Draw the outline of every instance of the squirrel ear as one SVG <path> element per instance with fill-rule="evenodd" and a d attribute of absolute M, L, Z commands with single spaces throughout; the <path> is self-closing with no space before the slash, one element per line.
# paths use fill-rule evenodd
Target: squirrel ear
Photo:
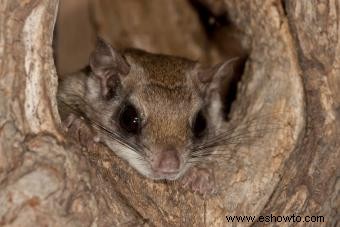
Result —
<path fill-rule="evenodd" d="M 90 54 L 89 64 L 94 75 L 100 79 L 102 95 L 106 98 L 109 99 L 114 95 L 118 86 L 119 80 L 119 75 L 123 76 L 128 74 L 130 70 L 130 66 L 127 62 L 123 55 L 116 50 L 102 38 L 98 37 L 95 50 Z"/>
<path fill-rule="evenodd" d="M 199 85 L 203 90 L 205 94 L 209 93 L 213 90 L 215 90 L 219 88 L 221 84 L 221 83 L 224 79 L 232 74 L 233 70 L 233 64 L 240 58 L 236 57 L 228 60 L 224 62 L 218 64 L 212 67 L 203 67 L 200 65 L 197 66 L 196 77 L 196 81 L 198 81 Z"/>
<path fill-rule="evenodd" d="M 239 58 L 233 58 L 209 68 L 200 66 L 202 65 L 197 65 L 195 72 L 194 82 L 198 87 L 200 91 L 208 105 L 207 106 L 210 117 L 217 125 L 222 122 L 223 118 L 223 97 L 222 97 L 224 86 L 226 90 L 227 89 L 233 77 L 233 74 L 235 63 Z"/>
<path fill-rule="evenodd" d="M 99 37 L 98 36 L 95 50 L 91 53 L 90 58 L 90 66 L 95 75 L 100 76 L 98 77 L 106 76 L 110 76 L 116 74 L 126 75 L 130 72 L 130 67 L 123 56 L 108 43 L 103 39 Z"/>

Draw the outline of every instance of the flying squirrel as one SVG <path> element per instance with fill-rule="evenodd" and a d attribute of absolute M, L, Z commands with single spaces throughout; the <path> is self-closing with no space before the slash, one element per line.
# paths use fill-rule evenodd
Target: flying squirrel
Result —
<path fill-rule="evenodd" d="M 96 46 L 89 59 L 89 66 L 84 70 L 65 76 L 59 83 L 57 99 L 60 115 L 63 122 L 71 122 L 73 118 L 81 117 L 87 119 L 89 124 L 98 134 L 99 140 L 105 144 L 118 156 L 129 163 L 133 168 L 146 177 L 155 180 L 181 180 L 184 186 L 203 194 L 213 193 L 214 189 L 214 178 L 212 168 L 209 167 L 209 158 L 214 152 L 214 142 L 219 137 L 218 130 L 223 120 L 222 105 L 219 89 L 223 79 L 231 67 L 230 60 L 211 67 L 203 67 L 200 63 L 185 58 L 151 53 L 137 49 L 115 49 L 102 38 L 98 38 Z"/>

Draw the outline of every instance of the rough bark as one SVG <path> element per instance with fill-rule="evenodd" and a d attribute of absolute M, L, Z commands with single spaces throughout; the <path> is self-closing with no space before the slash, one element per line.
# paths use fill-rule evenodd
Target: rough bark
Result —
<path fill-rule="evenodd" d="M 313 223 L 317 226 L 334 226 L 339 223 L 340 195 L 340 154 L 338 140 L 340 92 L 339 61 L 340 51 L 339 30 L 340 4 L 336 1 L 280 1 L 276 0 L 216 1 L 201 1 L 216 14 L 227 11 L 232 21 L 244 34 L 242 42 L 251 50 L 231 116 L 238 128 L 253 126 L 248 123 L 254 118 L 255 125 L 280 125 L 276 130 L 265 130 L 259 135 L 257 129 L 252 137 L 248 136 L 248 142 L 240 145 L 232 151 L 228 148 L 221 151 L 230 156 L 216 164 L 216 176 L 219 187 L 219 194 L 206 199 L 180 188 L 178 183 L 154 182 L 141 177 L 124 162 L 103 146 L 81 138 L 82 147 L 70 141 L 59 128 L 60 120 L 57 112 L 55 96 L 57 81 L 52 55 L 52 36 L 58 1 L 52 0 L 2 0 L 0 7 L 0 225 L 11 226 L 137 226 L 222 226 L 231 225 L 248 226 L 253 223 L 227 223 L 225 215 L 324 215 L 325 223 Z M 182 51 L 179 55 L 212 59 L 221 57 L 223 53 L 205 54 L 208 40 L 189 6 L 183 1 L 170 1 L 169 7 L 181 7 L 180 14 L 162 18 L 174 34 L 157 43 L 141 37 L 144 32 L 128 30 L 129 41 L 122 46 L 139 41 L 154 51 Z M 148 28 L 153 40 L 165 28 L 152 19 L 159 12 L 166 14 L 165 6 L 157 1 L 149 1 L 148 6 L 151 13 L 145 23 L 156 25 Z M 125 5 L 120 1 L 115 1 L 118 12 L 111 14 L 97 12 L 103 19 L 122 18 L 129 13 L 140 19 L 146 16 L 144 12 L 135 13 L 129 11 L 128 4 L 135 4 L 138 12 L 140 1 L 131 1 Z M 114 42 L 118 36 L 110 33 L 110 28 L 100 27 L 99 32 L 110 37 Z M 194 25 L 177 23 L 185 14 Z M 127 31 L 128 25 L 122 20 L 117 31 Z M 188 45 L 184 46 L 179 40 L 185 31 Z M 109 1 L 97 1 L 98 5 L 107 6 Z M 304 226 L 306 223 L 288 223 Z M 266 223 L 272 226 L 279 223 Z M 257 221 L 255 225 L 263 225 Z"/>

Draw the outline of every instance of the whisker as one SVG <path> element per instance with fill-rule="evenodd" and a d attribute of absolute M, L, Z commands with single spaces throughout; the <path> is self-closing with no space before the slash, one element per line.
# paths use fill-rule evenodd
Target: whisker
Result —
<path fill-rule="evenodd" d="M 258 116 L 255 116 L 243 122 L 238 125 L 232 125 L 227 129 L 207 138 L 203 143 L 191 145 L 191 151 L 189 157 L 188 163 L 198 163 L 204 161 L 208 157 L 222 159 L 226 158 L 226 159 L 230 158 L 232 151 L 236 151 L 238 146 L 244 144 L 249 144 L 257 139 L 262 138 L 266 134 L 282 128 L 278 122 L 277 124 L 277 118 L 274 118 L 275 113 L 271 113 Z M 217 150 L 212 148 L 229 148 L 228 153 L 225 149 L 217 151 Z M 252 146 L 257 146 L 253 142 Z M 273 119 L 273 121 L 267 120 L 269 119 Z M 263 119 L 266 122 L 262 122 Z"/>
<path fill-rule="evenodd" d="M 205 144 L 210 143 L 214 143 L 215 141 L 219 141 L 225 137 L 229 137 L 228 136 L 238 132 L 243 135 L 244 135 L 247 130 L 248 132 L 246 133 L 250 134 L 253 133 L 266 132 L 268 131 L 269 132 L 273 131 L 275 129 L 280 129 L 278 128 L 273 128 L 275 127 L 269 128 L 268 126 L 268 122 L 266 122 L 267 125 L 262 129 L 255 128 L 253 127 L 257 127 L 262 125 L 258 123 L 260 122 L 254 121 L 257 119 L 251 119 L 253 120 L 244 123 L 240 126 L 234 126 L 218 134 L 217 135 L 207 139 L 204 143 Z M 204 146 L 203 145 L 203 144 L 200 145 L 196 147 Z"/>
<path fill-rule="evenodd" d="M 257 130 L 255 131 L 242 132 L 236 133 L 232 133 L 228 135 L 222 135 L 227 137 L 225 137 L 217 138 L 216 140 L 212 141 L 207 141 L 209 142 L 203 144 L 198 147 L 195 147 L 194 150 L 199 150 L 212 147 L 218 146 L 222 146 L 235 144 L 239 144 L 247 142 L 251 142 L 250 138 L 251 139 L 252 137 L 252 140 L 259 138 L 261 138 L 262 134 L 260 135 L 256 135 L 257 133 L 261 133 L 270 132 L 273 130 Z"/>
<path fill-rule="evenodd" d="M 75 95 L 69 95 L 69 97 L 72 97 L 78 99 L 79 102 L 80 100 L 82 104 L 90 108 L 94 112 L 96 113 L 98 111 L 95 111 L 93 107 L 86 102 L 86 100 L 79 96 Z M 73 109 L 74 112 L 75 110 L 79 115 L 84 116 L 84 115 L 87 116 L 82 112 L 84 111 L 80 111 L 81 108 L 77 108 L 79 109 L 77 112 L 77 109 L 73 108 L 68 104 L 62 101 L 62 100 L 58 100 L 64 103 L 63 104 L 67 105 L 68 107 Z M 101 116 L 107 116 L 109 117 L 112 113 L 109 111 L 103 110 L 100 112 Z M 141 143 L 137 146 L 141 146 L 139 147 L 142 148 L 148 151 L 150 151 L 150 147 L 149 149 L 145 144 Z M 117 128 L 117 126 L 115 121 L 113 121 L 113 124 L 115 124 Z M 104 127 L 102 124 L 101 127 Z M 110 132 L 114 133 L 113 131 Z M 90 120 L 89 117 L 88 120 Z M 116 132 L 115 134 L 117 134 Z M 105 113 L 106 112 L 108 113 Z"/>
<path fill-rule="evenodd" d="M 128 141 L 121 135 L 118 133 L 111 130 L 104 126 L 100 123 L 87 117 L 80 109 L 77 109 L 71 106 L 67 103 L 60 99 L 58 101 L 62 102 L 62 104 L 68 107 L 71 111 L 73 113 L 84 118 L 91 126 L 95 128 L 101 133 L 102 133 L 111 139 L 112 139 L 117 142 L 121 145 L 126 147 L 138 153 L 145 155 L 145 152 L 140 145 L 135 144 Z M 84 101 L 84 105 L 88 105 L 91 109 L 92 108 L 91 106 L 87 104 L 84 100 L 81 101 Z M 81 97 L 78 98 L 82 99 Z"/>

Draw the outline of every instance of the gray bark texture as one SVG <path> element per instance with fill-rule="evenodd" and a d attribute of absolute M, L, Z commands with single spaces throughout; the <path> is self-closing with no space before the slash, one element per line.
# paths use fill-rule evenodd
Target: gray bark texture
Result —
<path fill-rule="evenodd" d="M 234 129 L 238 144 L 221 149 L 225 158 L 221 158 L 214 167 L 218 189 L 218 195 L 206 198 L 181 188 L 178 182 L 154 182 L 139 175 L 105 146 L 92 141 L 86 128 L 73 139 L 62 131 L 56 104 L 56 92 L 58 79 L 54 65 L 52 48 L 53 32 L 59 4 L 58 0 L 1 0 L 0 5 L 0 226 L 252 226 L 268 225 L 273 226 L 336 226 L 340 224 L 340 142 L 339 138 L 340 114 L 340 2 L 336 0 L 224 0 L 200 0 L 199 2 L 217 16 L 226 12 L 241 35 L 239 39 L 249 55 L 231 114 L 232 123 L 226 121 L 225 126 Z M 92 24 L 85 32 L 93 37 L 98 33 L 119 47 L 132 46 L 152 51 L 184 56 L 210 63 L 218 62 L 227 55 L 225 42 L 231 39 L 221 32 L 217 41 L 208 37 L 188 1 L 178 0 L 169 1 L 141 0 L 111 1 L 107 0 L 93 1 L 87 0 L 90 17 L 82 22 Z M 299 222 L 292 223 L 228 222 L 225 215 L 272 215 L 324 216 L 324 222 L 307 223 Z M 86 57 L 79 57 L 75 64 L 67 64 L 67 57 L 61 51 L 57 58 L 58 65 L 63 65 L 62 72 L 68 72 L 86 63 Z M 57 49 L 86 44 L 82 56 L 86 56 L 91 49 L 91 39 L 85 38 L 74 45 L 75 40 L 58 44 Z M 58 22 L 58 30 L 62 24 L 71 31 L 71 27 L 61 18 Z M 56 31 L 59 39 L 66 35 Z M 246 129 L 246 140 L 241 142 Z M 61 8 L 65 6 L 66 1 L 62 1 Z"/>

